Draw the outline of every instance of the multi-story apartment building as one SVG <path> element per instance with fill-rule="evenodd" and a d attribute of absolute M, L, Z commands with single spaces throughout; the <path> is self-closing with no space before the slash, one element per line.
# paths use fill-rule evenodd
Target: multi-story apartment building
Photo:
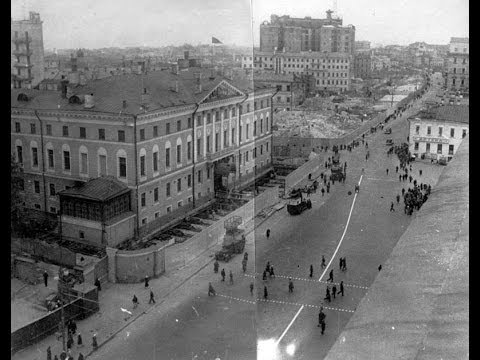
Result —
<path fill-rule="evenodd" d="M 448 54 L 446 64 L 445 85 L 447 89 L 455 91 L 463 91 L 468 92 L 469 88 L 469 38 L 458 38 L 452 37 L 450 41 Z"/>
<path fill-rule="evenodd" d="M 275 88 L 276 90 L 275 94 L 272 99 L 274 111 L 279 110 L 290 110 L 294 107 L 302 103 L 308 96 L 315 86 L 314 84 L 315 80 L 312 75 L 282 74 L 276 74 L 272 72 L 260 72 L 256 71 L 253 75 L 254 82 Z"/>
<path fill-rule="evenodd" d="M 368 52 L 362 52 L 364 53 L 359 53 L 355 55 L 354 60 L 354 76 L 357 78 L 367 79 L 371 77 L 372 71 L 372 57 L 370 53 Z"/>
<path fill-rule="evenodd" d="M 410 138 L 409 150 L 415 157 L 429 159 L 445 159 L 449 162 L 454 155 L 463 139 L 466 137 L 469 131 L 469 105 L 442 105 L 421 112 L 413 117 L 409 118 L 409 140 Z"/>
<path fill-rule="evenodd" d="M 44 78 L 44 60 L 43 33 L 42 22 L 38 13 L 30 12 L 28 20 L 11 21 L 11 88 L 32 88 L 38 85 Z"/>
<path fill-rule="evenodd" d="M 192 68 L 182 71 L 175 67 L 169 70 L 114 76 L 71 87 L 66 80 L 62 81 L 61 92 L 29 89 L 11 89 L 11 149 L 17 161 L 24 165 L 24 199 L 26 207 L 54 213 L 59 210 L 58 192 L 103 175 L 112 175 L 131 189 L 131 207 L 136 215 L 136 226 L 140 229 L 147 224 L 162 224 L 162 218 L 176 211 L 181 217 L 183 208 L 192 208 L 212 198 L 215 191 L 236 188 L 271 170 L 272 105 L 271 99 L 276 89 L 241 80 L 232 81 L 200 68 Z"/>
<path fill-rule="evenodd" d="M 299 18 L 292 18 L 289 16 L 283 16 L 271 15 L 271 22 L 264 21 L 260 26 L 260 50 L 263 52 L 283 51 L 295 53 L 296 52 L 307 51 L 335 53 L 344 53 L 353 54 L 355 49 L 355 28 L 353 25 L 343 26 L 343 20 L 337 17 L 332 17 L 332 10 L 327 10 L 327 19 L 312 19 L 311 17 Z"/>
<path fill-rule="evenodd" d="M 355 49 L 355 53 L 369 52 L 371 48 L 371 43 L 368 41 L 355 41 L 355 45 L 354 43 Z"/>
<path fill-rule="evenodd" d="M 286 52 L 267 52 L 257 51 L 252 55 L 244 55 L 242 59 L 242 68 L 247 69 L 271 71 L 277 74 L 296 74 L 311 75 L 315 80 L 315 86 L 316 90 L 323 90 L 341 92 L 349 90 L 353 73 L 352 62 L 352 56 L 345 53 L 331 53 L 309 52 L 290 53 Z"/>

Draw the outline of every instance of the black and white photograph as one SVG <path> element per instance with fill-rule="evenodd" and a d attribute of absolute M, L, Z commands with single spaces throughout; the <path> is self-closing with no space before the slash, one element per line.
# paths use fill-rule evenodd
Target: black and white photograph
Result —
<path fill-rule="evenodd" d="M 469 2 L 465 0 L 136 0 L 11 0 L 10 188 L 11 360 L 318 360 L 469 359 Z"/>

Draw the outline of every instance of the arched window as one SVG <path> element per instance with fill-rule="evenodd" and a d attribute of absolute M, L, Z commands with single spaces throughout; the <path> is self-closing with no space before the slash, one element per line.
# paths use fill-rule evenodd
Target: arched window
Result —
<path fill-rule="evenodd" d="M 62 147 L 62 160 L 63 170 L 69 172 L 71 171 L 71 155 L 70 148 L 68 144 L 63 144 Z"/>
<path fill-rule="evenodd" d="M 120 148 L 117 152 L 116 156 L 117 160 L 117 177 L 121 179 L 127 179 L 127 155 L 125 150 Z"/>
<path fill-rule="evenodd" d="M 17 162 L 21 164 L 23 164 L 23 145 L 21 140 L 19 139 L 18 138 L 15 142 L 15 157 Z"/>
<path fill-rule="evenodd" d="M 53 143 L 48 142 L 45 147 L 46 150 L 46 154 L 45 154 L 47 161 L 47 168 L 50 170 L 54 170 L 55 166 L 55 163 L 54 148 L 52 144 Z"/>
<path fill-rule="evenodd" d="M 29 100 L 28 96 L 24 93 L 20 93 L 19 95 L 18 93 L 17 100 L 17 101 L 21 101 L 26 102 Z"/>
<path fill-rule="evenodd" d="M 158 145 L 155 144 L 152 149 L 152 168 L 154 173 L 158 172 L 159 166 L 159 150 Z"/>
<path fill-rule="evenodd" d="M 83 175 L 88 175 L 88 167 L 89 169 L 88 162 L 88 149 L 85 147 L 87 146 L 81 145 L 79 149 L 79 158 L 80 174 Z"/>
<path fill-rule="evenodd" d="M 146 152 L 145 148 L 141 148 L 139 152 L 139 158 L 140 176 L 142 177 L 146 177 Z"/>
<path fill-rule="evenodd" d="M 191 161 L 192 159 L 193 150 L 192 143 L 192 136 L 189 134 L 187 137 L 187 161 Z"/>
<path fill-rule="evenodd" d="M 98 164 L 98 176 L 104 176 L 108 175 L 107 164 L 107 151 L 102 147 L 97 150 Z"/>
<path fill-rule="evenodd" d="M 38 168 L 39 166 L 39 161 L 38 146 L 36 141 L 31 141 L 30 144 L 31 162 L 31 166 L 34 168 Z"/>
<path fill-rule="evenodd" d="M 176 153 L 177 165 L 182 163 L 182 142 L 181 138 L 177 138 L 176 147 Z"/>
<path fill-rule="evenodd" d="M 170 141 L 166 141 L 165 146 L 165 166 L 167 169 L 171 167 L 171 145 Z"/>
<path fill-rule="evenodd" d="M 82 101 L 80 97 L 76 95 L 74 95 L 69 98 L 69 103 L 72 104 L 82 104 Z"/>

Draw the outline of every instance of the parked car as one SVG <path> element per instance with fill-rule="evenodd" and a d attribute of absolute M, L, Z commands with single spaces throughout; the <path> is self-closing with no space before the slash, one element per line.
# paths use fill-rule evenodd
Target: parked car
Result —
<path fill-rule="evenodd" d="M 391 134 L 392 133 L 392 129 L 391 128 L 387 128 L 384 130 L 384 134 Z"/>

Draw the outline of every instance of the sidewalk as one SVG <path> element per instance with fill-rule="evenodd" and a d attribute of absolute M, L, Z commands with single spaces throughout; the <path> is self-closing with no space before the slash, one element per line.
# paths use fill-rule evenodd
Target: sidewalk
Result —
<path fill-rule="evenodd" d="M 160 304 L 174 291 L 207 266 L 213 261 L 215 252 L 221 249 L 221 239 L 217 240 L 212 247 L 205 248 L 204 244 L 196 244 L 187 240 L 183 243 L 176 244 L 166 249 L 166 265 L 175 267 L 166 268 L 166 272 L 158 278 L 149 280 L 149 288 L 145 288 L 143 283 L 131 284 L 107 283 L 99 293 L 100 311 L 87 319 L 77 322 L 77 333 L 74 339 L 76 344 L 78 334 L 82 334 L 83 348 L 73 345 L 72 354 L 76 360 L 80 352 L 85 356 L 92 354 L 92 335 L 96 334 L 99 347 L 111 340 L 115 335 L 138 318 L 147 313 Z M 55 335 L 51 335 L 35 344 L 14 354 L 10 359 L 15 360 L 46 360 L 46 348 L 50 345 L 52 352 L 52 359 L 55 354 L 59 356 L 62 351 L 62 341 L 57 340 Z M 254 218 L 242 226 L 246 229 L 247 245 L 254 242 L 253 230 L 275 213 L 274 211 L 271 215 L 261 219 Z M 139 306 L 134 310 L 131 301 L 134 294 L 139 298 Z M 148 304 L 150 289 L 155 295 L 156 304 L 152 305 Z M 130 311 L 132 315 L 122 312 L 122 308 Z M 186 257 L 182 257 L 186 252 L 190 253 Z M 173 259 L 185 259 L 180 261 L 173 261 Z"/>

